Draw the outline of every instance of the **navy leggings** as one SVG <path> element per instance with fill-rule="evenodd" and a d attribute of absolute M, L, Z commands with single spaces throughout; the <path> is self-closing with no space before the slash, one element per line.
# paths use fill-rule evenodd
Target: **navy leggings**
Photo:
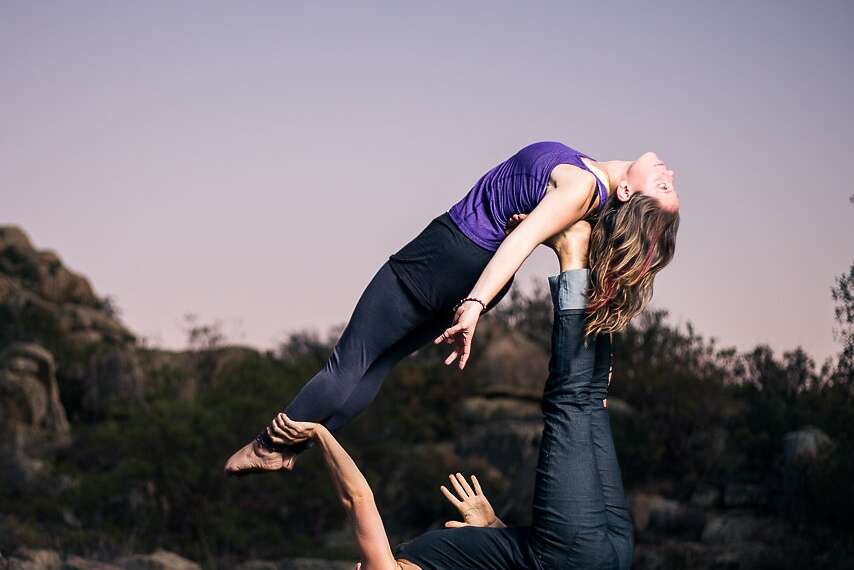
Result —
<path fill-rule="evenodd" d="M 413 295 L 387 261 L 376 273 L 362 294 L 347 325 L 343 331 L 327 362 L 302 388 L 285 409 L 285 413 L 294 420 L 322 423 L 333 432 L 354 418 L 373 401 L 389 371 L 401 360 L 438 337 L 452 322 L 453 312 L 448 308 L 472 287 L 489 258 L 485 255 L 483 260 L 472 262 L 456 280 L 448 280 L 448 287 L 437 289 L 437 305 L 427 307 Z M 297 452 L 313 446 L 311 441 L 291 446 L 274 444 L 264 431 L 257 437 L 269 449 L 286 449 Z M 488 309 L 494 307 L 509 290 L 510 283 L 488 304 Z"/>
<path fill-rule="evenodd" d="M 583 345 L 584 307 L 583 294 L 589 272 L 585 269 L 567 271 L 549 279 L 554 307 L 551 359 L 542 402 L 544 425 L 536 473 L 532 525 L 524 527 L 492 528 L 469 527 L 433 530 L 399 546 L 395 552 L 396 558 L 409 560 L 425 570 L 574 569 L 622 569 L 631 567 L 634 544 L 633 527 L 627 505 L 610 427 L 609 412 L 601 403 L 607 396 L 611 353 L 610 336 L 603 335 Z"/>

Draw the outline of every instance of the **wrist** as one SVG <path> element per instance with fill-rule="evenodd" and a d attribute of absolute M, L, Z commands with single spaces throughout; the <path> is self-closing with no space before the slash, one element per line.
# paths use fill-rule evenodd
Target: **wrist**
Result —
<path fill-rule="evenodd" d="M 460 300 L 454 308 L 455 313 L 460 307 L 468 304 L 473 307 L 480 307 L 480 313 L 484 312 L 486 309 L 486 303 L 478 297 L 473 296 L 469 296 Z"/>
<path fill-rule="evenodd" d="M 329 434 L 328 429 L 322 424 L 317 424 L 310 437 L 310 439 L 314 440 L 320 444 Z"/>

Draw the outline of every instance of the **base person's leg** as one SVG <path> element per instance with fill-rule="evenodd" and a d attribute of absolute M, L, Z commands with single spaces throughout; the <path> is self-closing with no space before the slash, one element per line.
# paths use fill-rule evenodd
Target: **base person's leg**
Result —
<path fill-rule="evenodd" d="M 607 533 L 606 507 L 594 454 L 592 431 L 592 411 L 590 399 L 596 352 L 595 338 L 584 344 L 583 334 L 589 269 L 575 269 L 563 272 L 549 279 L 554 307 L 554 320 L 549 374 L 543 399 L 544 425 L 535 483 L 531 547 L 542 568 L 617 568 L 617 560 Z"/>
<path fill-rule="evenodd" d="M 618 569 L 627 569 L 631 567 L 634 547 L 634 528 L 623 487 L 622 479 L 611 430 L 609 410 L 601 404 L 607 395 L 611 364 L 611 335 L 601 335 L 597 338 L 596 351 L 596 360 L 591 397 L 592 414 L 591 425 L 594 454 L 605 505 L 608 536 L 618 560 Z"/>
<path fill-rule="evenodd" d="M 590 395 L 597 390 L 591 383 L 596 362 L 596 345 L 594 339 L 585 347 L 582 341 L 586 300 L 583 294 L 587 287 L 589 270 L 568 270 L 550 279 L 555 309 L 550 370 L 543 399 L 544 427 L 536 478 L 533 526 L 497 529 L 472 527 L 433 530 L 398 547 L 396 557 L 407 559 L 428 569 L 437 568 L 496 569 L 500 568 L 571 569 L 593 569 L 618 568 L 618 556 L 609 538 L 607 511 L 595 458 L 592 428 L 594 414 Z"/>

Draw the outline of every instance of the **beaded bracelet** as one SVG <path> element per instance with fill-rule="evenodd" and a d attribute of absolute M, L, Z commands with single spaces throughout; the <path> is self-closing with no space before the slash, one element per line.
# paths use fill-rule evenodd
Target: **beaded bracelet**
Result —
<path fill-rule="evenodd" d="M 486 304 L 482 301 L 476 298 L 465 298 L 461 300 L 460 300 L 454 308 L 455 313 L 457 311 L 462 304 L 468 301 L 473 301 L 477 302 L 483 307 L 483 311 L 487 310 L 486 309 Z"/>

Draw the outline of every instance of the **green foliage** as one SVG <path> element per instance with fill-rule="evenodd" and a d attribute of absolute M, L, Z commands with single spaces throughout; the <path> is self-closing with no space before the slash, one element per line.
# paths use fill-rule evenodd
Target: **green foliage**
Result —
<path fill-rule="evenodd" d="M 337 502 L 318 453 L 302 453 L 293 472 L 236 479 L 225 478 L 221 469 L 228 455 L 251 439 L 326 361 L 336 339 L 307 332 L 292 334 L 275 353 L 244 352 L 240 358 L 225 358 L 218 329 L 190 323 L 196 366 L 189 372 L 165 364 L 147 379 L 149 394 L 144 404 L 115 406 L 98 421 L 73 423 L 74 445 L 59 456 L 51 471 L 22 487 L 0 484 L 1 511 L 16 514 L 0 519 L 0 550 L 17 541 L 82 553 L 117 553 L 167 547 L 214 567 L 221 557 L 274 559 L 286 556 L 347 555 L 319 538 L 345 526 L 344 513 Z M 744 354 L 719 347 L 687 327 L 669 325 L 665 311 L 649 311 L 614 339 L 615 361 L 610 398 L 623 400 L 632 411 L 611 416 L 625 487 L 670 480 L 676 496 L 685 500 L 699 482 L 721 486 L 730 481 L 770 482 L 779 473 L 783 434 L 812 424 L 829 434 L 835 446 L 804 479 L 798 508 L 769 505 L 798 525 L 822 525 L 837 533 L 853 533 L 854 492 L 849 483 L 854 475 L 854 411 L 849 368 L 844 364 L 851 336 L 836 363 L 818 368 L 800 348 L 777 356 L 764 345 Z M 429 345 L 396 366 L 369 409 L 338 434 L 371 483 L 390 532 L 410 536 L 442 521 L 449 514 L 436 489 L 450 468 L 421 444 L 454 441 L 465 428 L 455 410 L 467 387 L 456 370 L 443 366 L 444 348 Z M 527 297 L 515 292 L 489 316 L 548 350 L 552 303 L 542 287 Z M 17 331 L 62 351 L 54 322 L 38 320 L 39 314 L 0 306 L 0 316 L 14 316 Z M 850 307 L 850 277 L 837 283 L 837 301 Z M 7 342 L 12 329 L 0 326 L 0 339 Z M 60 352 L 60 374 L 64 359 L 81 357 Z M 190 385 L 197 385 L 195 397 L 186 396 Z M 472 367 L 483 352 L 473 351 Z M 81 523 L 69 525 L 69 513 Z"/>

